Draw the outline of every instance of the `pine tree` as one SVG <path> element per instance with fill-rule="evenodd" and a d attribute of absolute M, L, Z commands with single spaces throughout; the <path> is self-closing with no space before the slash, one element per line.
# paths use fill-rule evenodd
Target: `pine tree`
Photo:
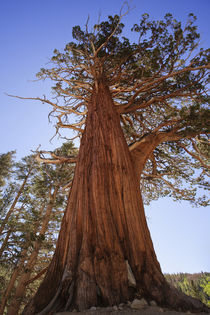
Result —
<path fill-rule="evenodd" d="M 60 221 L 63 214 L 63 209 L 66 199 L 64 188 L 72 179 L 73 173 L 73 168 L 71 164 L 66 164 L 52 166 L 46 165 L 39 165 L 33 160 L 33 168 L 31 171 L 30 183 L 24 186 L 18 204 L 21 208 L 17 211 L 15 215 L 10 217 L 7 223 L 8 230 L 1 248 L 3 256 L 2 262 L 7 269 L 8 265 L 8 251 L 12 252 L 12 257 L 9 258 L 13 261 L 8 271 L 12 275 L 4 288 L 1 300 L 0 314 L 3 314 L 7 304 L 7 314 L 18 314 L 22 303 L 25 303 L 27 290 L 28 285 L 32 283 L 40 277 L 44 272 L 51 256 L 55 241 L 55 234 L 58 230 L 60 226 Z M 70 151 L 75 150 L 72 143 L 66 143 L 60 148 L 56 150 L 65 156 Z M 18 167 L 16 177 L 21 181 L 26 166 L 22 163 L 18 163 Z M 23 159 L 25 161 L 32 161 L 35 156 L 30 156 Z M 34 269 L 39 270 L 37 273 Z"/>

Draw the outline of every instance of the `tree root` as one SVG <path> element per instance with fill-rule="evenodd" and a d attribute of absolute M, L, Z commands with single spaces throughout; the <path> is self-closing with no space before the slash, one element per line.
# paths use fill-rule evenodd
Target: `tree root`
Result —
<path fill-rule="evenodd" d="M 185 311 L 183 312 L 189 311 L 193 313 L 199 313 L 201 312 L 210 313 L 210 308 L 208 307 L 199 300 L 195 298 L 189 296 L 181 292 L 177 289 L 173 287 L 169 286 L 169 287 L 165 294 L 165 303 L 161 303 L 162 305 L 173 309 L 173 310 L 180 311 Z"/>

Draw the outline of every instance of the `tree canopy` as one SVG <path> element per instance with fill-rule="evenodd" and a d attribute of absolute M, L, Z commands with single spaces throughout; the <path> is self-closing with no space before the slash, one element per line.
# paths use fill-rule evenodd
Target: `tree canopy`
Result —
<path fill-rule="evenodd" d="M 136 160 L 142 141 L 150 141 L 156 138 L 153 153 L 146 157 L 143 173 L 141 179 L 146 202 L 162 196 L 169 195 L 177 199 L 183 199 L 205 206 L 208 202 L 205 197 L 196 197 L 196 187 L 207 189 L 208 185 L 206 179 L 209 168 L 208 160 L 209 156 L 209 111 L 208 107 L 209 101 L 208 87 L 209 81 L 209 49 L 199 48 L 200 42 L 200 36 L 197 30 L 195 14 L 190 13 L 185 25 L 178 21 L 170 14 L 166 14 L 163 20 L 151 21 L 148 14 L 143 14 L 141 20 L 132 27 L 134 42 L 123 36 L 124 26 L 122 19 L 127 13 L 108 17 L 107 21 L 100 22 L 88 30 L 88 20 L 84 30 L 79 26 L 74 27 L 72 33 L 73 41 L 67 44 L 63 52 L 55 49 L 52 57 L 50 66 L 41 69 L 37 76 L 40 80 L 50 79 L 54 84 L 52 88 L 52 98 L 40 97 L 31 98 L 51 105 L 53 109 L 49 115 L 57 118 L 56 133 L 62 128 L 73 129 L 76 134 L 74 138 L 81 137 L 84 131 L 86 118 L 92 90 L 97 84 L 98 78 L 104 77 L 110 89 L 114 102 L 116 110 L 120 115 L 121 123 L 127 142 Z M 65 160 L 54 156 L 50 163 L 61 163 Z M 69 162 L 76 162 L 75 157 L 70 157 Z M 180 189 L 183 183 L 186 188 Z"/>
<path fill-rule="evenodd" d="M 84 30 L 79 26 L 74 27 L 72 33 L 73 41 L 67 44 L 63 52 L 55 50 L 49 66 L 40 70 L 36 77 L 43 80 L 49 79 L 54 83 L 52 87 L 52 98 L 43 97 L 31 98 L 52 105 L 52 110 L 50 115 L 57 118 L 56 133 L 62 128 L 72 129 L 75 133 L 75 137 L 81 137 L 83 133 L 92 91 L 97 84 L 97 80 L 103 76 L 110 90 L 116 110 L 119 113 L 124 134 L 138 169 L 138 158 L 142 145 L 154 141 L 153 152 L 145 156 L 144 170 L 141 176 L 142 189 L 145 197 L 145 203 L 167 194 L 175 199 L 188 200 L 195 204 L 204 206 L 208 204 L 206 198 L 196 194 L 196 187 L 207 189 L 208 184 L 206 179 L 209 169 L 208 159 L 209 155 L 209 111 L 208 107 L 209 101 L 208 87 L 209 81 L 209 49 L 205 50 L 199 47 L 200 37 L 195 24 L 196 18 L 191 12 L 185 25 L 178 21 L 170 14 L 166 14 L 163 20 L 151 21 L 148 14 L 144 14 L 139 22 L 132 27 L 133 36 L 136 40 L 132 42 L 123 35 L 124 27 L 121 19 L 127 13 L 108 17 L 107 21 L 99 22 L 90 31 L 87 23 Z M 53 156 L 54 163 L 62 163 L 63 159 Z M 76 162 L 75 158 L 70 156 L 69 161 Z"/>

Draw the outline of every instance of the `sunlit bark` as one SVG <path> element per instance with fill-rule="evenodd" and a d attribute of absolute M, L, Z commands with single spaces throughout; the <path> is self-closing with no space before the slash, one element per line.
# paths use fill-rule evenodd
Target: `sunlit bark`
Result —
<path fill-rule="evenodd" d="M 119 117 L 114 108 L 113 102 L 108 88 L 103 80 L 99 80 L 97 88 L 93 93 L 89 106 L 85 132 L 82 139 L 76 168 L 75 175 L 54 256 L 45 278 L 35 296 L 25 309 L 23 314 L 46 314 L 57 311 L 66 311 L 74 308 L 82 310 L 94 305 L 112 305 L 124 302 L 133 297 L 134 290 L 129 287 L 127 267 L 127 261 L 133 272 L 136 282 L 136 292 L 150 300 L 154 299 L 160 304 L 170 304 L 177 308 L 183 304 L 183 297 L 176 292 L 170 289 L 164 278 L 155 254 L 146 221 L 139 186 L 139 179 L 133 164 L 132 158 L 121 129 Z M 188 308 L 189 303 L 185 301 Z"/>

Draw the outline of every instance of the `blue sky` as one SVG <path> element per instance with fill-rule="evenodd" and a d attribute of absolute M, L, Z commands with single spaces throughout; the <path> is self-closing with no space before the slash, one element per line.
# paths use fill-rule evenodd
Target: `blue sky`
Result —
<path fill-rule="evenodd" d="M 5 93 L 24 96 L 40 97 L 44 94 L 49 95 L 50 83 L 32 82 L 40 68 L 45 66 L 51 56 L 54 49 L 62 49 L 71 39 L 71 30 L 74 25 L 84 25 L 89 14 L 91 23 L 97 22 L 99 13 L 103 17 L 118 13 L 123 2 L 119 0 L 76 0 L 8 0 L 0 2 L 0 38 L 1 42 L 0 57 L 0 67 L 1 71 L 0 86 L 0 153 L 16 149 L 18 158 L 28 154 L 41 143 L 42 149 L 51 150 L 61 144 L 60 140 L 56 138 L 50 144 L 49 139 L 55 134 L 53 124 L 48 124 L 48 114 L 50 110 L 48 106 L 32 101 L 24 101 L 7 97 Z M 158 258 L 164 272 L 191 272 L 210 271 L 210 208 L 193 208 L 186 202 L 176 203 L 166 198 L 152 203 L 147 209 L 148 221 Z M 192 12 L 196 14 L 198 18 L 197 22 L 201 36 L 201 45 L 206 48 L 210 46 L 209 31 L 209 24 L 210 0 L 178 0 L 174 1 L 168 0 L 134 0 L 129 3 L 134 9 L 125 17 L 123 22 L 130 27 L 139 20 L 140 15 L 146 12 L 153 18 L 159 19 L 169 12 L 173 14 L 176 19 L 185 21 L 188 13 Z"/>

